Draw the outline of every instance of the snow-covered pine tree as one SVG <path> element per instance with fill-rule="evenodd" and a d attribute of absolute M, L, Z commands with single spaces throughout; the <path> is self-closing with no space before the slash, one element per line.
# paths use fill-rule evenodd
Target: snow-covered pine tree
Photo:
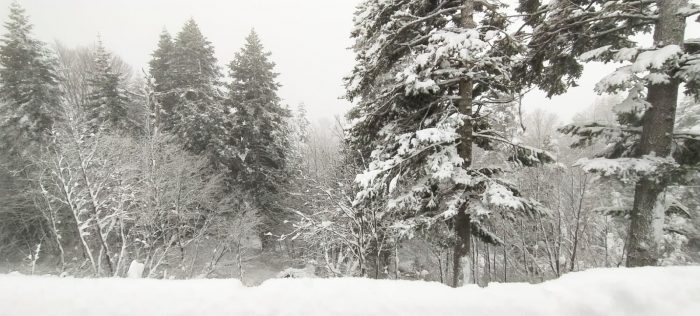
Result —
<path fill-rule="evenodd" d="M 177 101 L 177 95 L 173 90 L 174 81 L 171 72 L 175 47 L 171 36 L 167 30 L 162 30 L 156 50 L 152 54 L 152 58 L 149 62 L 149 73 L 153 80 L 153 92 L 156 96 L 152 111 L 155 122 L 155 126 L 168 130 L 172 128 L 172 120 L 167 118 L 173 117 L 173 107 Z"/>
<path fill-rule="evenodd" d="M 46 233 L 44 220 L 39 209 L 33 206 L 31 193 L 32 184 L 28 179 L 36 169 L 28 158 L 37 153 L 39 147 L 49 141 L 51 127 L 57 121 L 61 95 L 58 89 L 55 58 L 45 45 L 33 37 L 31 24 L 24 10 L 16 1 L 10 5 L 10 13 L 8 19 L 4 24 L 5 32 L 0 39 L 0 198 L 0 215 L 0 244 L 13 246 L 25 243 L 35 246 L 41 242 Z M 2 256 L 10 258 L 4 250 Z"/>
<path fill-rule="evenodd" d="M 308 119 L 307 108 L 306 110 L 306 106 L 302 101 L 297 107 L 296 113 L 294 115 L 294 127 L 295 125 L 300 143 L 304 143 L 308 142 L 309 138 L 309 133 L 310 123 Z"/>
<path fill-rule="evenodd" d="M 119 74 L 112 64 L 113 56 L 105 48 L 101 39 L 99 39 L 94 54 L 94 68 L 88 80 L 89 93 L 87 98 L 86 111 L 86 118 L 93 129 L 103 126 L 115 130 L 123 132 L 131 132 L 138 129 L 137 124 L 130 119 L 128 114 L 131 101 L 128 94 L 123 88 L 124 84 Z"/>
<path fill-rule="evenodd" d="M 24 10 L 16 1 L 10 5 L 10 12 L 8 21 L 4 25 L 7 31 L 0 40 L 0 107 L 0 137 L 5 143 L 2 148 L 18 150 L 24 150 L 27 143 L 45 141 L 54 121 L 58 116 L 60 104 L 60 94 L 57 82 L 55 58 L 42 42 L 32 37 L 32 26 Z M 18 140 L 23 143 L 16 143 Z"/>
<path fill-rule="evenodd" d="M 300 103 L 288 122 L 288 138 L 289 146 L 286 154 L 288 173 L 295 175 L 299 175 L 302 172 L 305 177 L 308 170 L 308 163 L 304 158 L 305 152 L 308 147 L 310 122 L 308 121 L 306 108 L 304 103 Z"/>
<path fill-rule="evenodd" d="M 688 179 L 684 176 L 697 171 L 700 147 L 700 134 L 689 131 L 673 131 L 680 85 L 685 82 L 687 92 L 697 97 L 700 78 L 699 45 L 697 41 L 685 41 L 686 18 L 699 13 L 700 7 L 685 0 L 632 1 L 608 0 L 554 1 L 544 5 L 538 0 L 521 1 L 520 10 L 528 16 L 527 20 L 534 31 L 529 46 L 530 54 L 520 73 L 526 83 L 534 84 L 552 95 L 563 93 L 571 86 L 575 85 L 586 61 L 619 62 L 626 64 L 603 79 L 596 87 L 598 93 L 627 93 L 627 98 L 614 108 L 618 114 L 618 124 L 610 126 L 600 124 L 574 125 L 563 128 L 564 132 L 580 136 L 579 146 L 590 142 L 594 138 L 606 137 L 610 145 L 598 158 L 581 162 L 584 169 L 633 181 L 636 185 L 633 205 L 628 214 L 631 220 L 629 232 L 627 266 L 657 265 L 660 257 L 665 206 L 665 194 L 667 186 Z M 638 40 L 653 30 L 653 46 L 645 47 Z"/>
<path fill-rule="evenodd" d="M 491 127 L 491 114 L 495 104 L 500 104 L 510 97 L 511 60 L 519 51 L 519 40 L 505 32 L 509 22 L 499 2 L 468 0 L 397 1 L 367 0 L 360 4 L 356 13 L 354 36 L 357 63 L 347 82 L 348 98 L 358 104 L 350 112 L 349 141 L 367 162 L 364 172 L 356 178 L 360 190 L 353 203 L 359 214 L 375 214 L 405 236 L 431 225 L 437 221 L 448 221 L 455 232 L 453 286 L 468 281 L 468 254 L 472 234 L 486 241 L 497 243 L 499 238 L 482 224 L 494 212 L 512 215 L 511 211 L 542 212 L 538 204 L 521 197 L 513 185 L 498 176 L 504 170 L 496 166 L 474 165 L 472 152 L 474 144 L 489 151 L 500 147 L 514 150 L 510 156 L 513 160 L 526 165 L 553 160 L 550 155 L 542 151 L 515 144 Z"/>
<path fill-rule="evenodd" d="M 236 154 L 229 164 L 235 178 L 248 190 L 255 193 L 256 199 L 268 226 L 280 219 L 274 196 L 279 192 L 279 187 L 287 181 L 286 166 L 289 147 L 288 125 L 291 115 L 289 110 L 281 106 L 277 91 L 279 84 L 275 81 L 278 74 L 274 72 L 274 63 L 269 59 L 270 53 L 266 52 L 255 31 L 251 31 L 244 46 L 229 65 L 229 73 L 232 80 L 229 86 L 229 102 L 234 111 L 232 123 L 228 131 L 232 148 Z"/>
<path fill-rule="evenodd" d="M 179 136 L 188 150 L 198 154 L 208 151 L 216 152 L 223 136 L 226 132 L 222 128 L 227 117 L 222 104 L 223 96 L 220 90 L 221 84 L 221 74 L 212 44 L 204 37 L 195 21 L 191 18 L 184 26 L 175 39 L 171 62 L 168 68 L 171 82 L 169 87 L 164 81 L 164 88 L 169 88 L 177 98 L 170 112 L 163 112 L 163 126 Z"/>

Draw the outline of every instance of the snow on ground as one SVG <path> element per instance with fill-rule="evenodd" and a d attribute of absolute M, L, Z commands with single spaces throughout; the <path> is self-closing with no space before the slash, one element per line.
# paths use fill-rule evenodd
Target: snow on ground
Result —
<path fill-rule="evenodd" d="M 81 279 L 11 275 L 0 275 L 0 316 L 49 316 L 98 315 L 102 316 L 133 315 L 203 316 L 234 315 L 364 315 L 403 315 L 480 315 L 567 315 L 698 315 L 700 311 L 700 267 L 674 267 L 670 268 L 599 269 L 565 275 L 560 279 L 536 285 L 522 284 L 492 284 L 486 288 L 471 286 L 455 289 L 440 284 L 415 281 L 402 281 L 355 279 L 271 279 L 256 287 L 246 288 L 238 280 L 191 280 L 185 281 L 142 279 Z"/>

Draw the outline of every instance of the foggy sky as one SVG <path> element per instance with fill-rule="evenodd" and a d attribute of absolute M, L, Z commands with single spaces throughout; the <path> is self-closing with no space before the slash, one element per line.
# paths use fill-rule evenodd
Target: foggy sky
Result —
<path fill-rule="evenodd" d="M 58 41 L 69 47 L 92 45 L 100 35 L 105 46 L 133 66 L 138 75 L 145 69 L 164 27 L 174 36 L 191 16 L 196 20 L 205 36 L 213 43 L 219 63 L 223 67 L 231 61 L 251 29 L 255 28 L 267 50 L 272 53 L 271 59 L 277 64 L 278 79 L 282 86 L 279 93 L 285 104 L 295 107 L 299 102 L 304 102 L 312 120 L 342 115 L 351 106 L 347 101 L 338 99 L 345 94 L 341 79 L 350 72 L 354 63 L 353 53 L 348 49 L 352 42 L 349 36 L 352 29 L 352 19 L 359 0 L 120 0 L 20 0 L 34 26 L 34 34 L 41 40 L 51 43 Z M 592 104 L 596 98 L 593 87 L 597 81 L 614 69 L 612 65 L 595 64 L 587 66 L 578 88 L 573 88 L 565 95 L 548 99 L 538 90 L 525 97 L 524 110 L 541 108 L 558 114 L 565 122 Z M 688 37 L 700 37 L 700 25 L 689 20 Z M 6 20 L 10 0 L 0 0 L 0 19 Z"/>

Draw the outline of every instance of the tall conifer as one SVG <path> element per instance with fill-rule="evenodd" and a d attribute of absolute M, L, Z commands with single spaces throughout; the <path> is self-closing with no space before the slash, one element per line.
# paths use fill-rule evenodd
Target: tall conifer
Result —
<path fill-rule="evenodd" d="M 221 84 L 221 74 L 212 44 L 204 37 L 195 21 L 191 18 L 184 26 L 175 39 L 171 62 L 167 69 L 168 77 L 171 81 L 170 85 L 166 84 L 163 88 L 170 88 L 169 94 L 175 95 L 176 99 L 167 117 L 165 125 L 174 133 L 180 136 L 186 148 L 195 153 L 201 153 L 217 151 L 216 147 L 220 138 L 225 132 L 223 128 L 226 114 L 222 105 L 223 95 L 220 90 Z"/>
<path fill-rule="evenodd" d="M 6 142 L 17 140 L 25 140 L 31 142 L 40 141 L 45 137 L 59 113 L 60 98 L 55 67 L 55 59 L 42 42 L 32 37 L 32 26 L 24 10 L 17 2 L 13 2 L 10 7 L 9 19 L 5 24 L 6 32 L 0 40 L 0 104 L 0 133 Z M 23 144 L 8 144 L 8 148 L 22 148 Z"/>
<path fill-rule="evenodd" d="M 101 40 L 99 40 L 95 51 L 94 66 L 91 76 L 88 81 L 90 92 L 88 96 L 87 109 L 87 118 L 89 122 L 94 128 L 103 125 L 107 125 L 111 128 L 123 131 L 130 131 L 137 127 L 135 123 L 130 120 L 129 115 L 129 109 L 131 101 L 123 87 L 122 79 L 112 64 L 113 57 L 105 48 Z"/>
<path fill-rule="evenodd" d="M 291 117 L 290 111 L 281 106 L 277 91 L 280 85 L 275 81 L 278 74 L 274 72 L 275 63 L 269 60 L 270 53 L 265 51 L 257 34 L 253 30 L 246 39 L 245 45 L 229 65 L 230 74 L 232 81 L 229 87 L 229 101 L 234 110 L 232 126 L 230 132 L 232 145 L 237 157 L 231 167 L 236 178 L 248 189 L 255 193 L 258 198 L 258 202 L 263 209 L 275 210 L 273 197 L 278 191 L 279 186 L 286 181 L 285 169 L 289 144 L 287 120 Z M 267 214 L 269 220 L 271 215 Z"/>
<path fill-rule="evenodd" d="M 173 61 L 174 47 L 174 43 L 170 34 L 167 30 L 163 30 L 160 37 L 156 50 L 153 52 L 151 61 L 149 63 L 149 71 L 153 81 L 157 104 L 154 104 L 155 108 L 151 109 L 154 115 L 156 125 L 160 128 L 168 129 L 172 127 L 172 123 L 169 118 L 173 115 L 172 111 L 174 105 L 177 100 L 176 95 L 173 91 L 174 82 L 171 74 L 171 70 Z"/>

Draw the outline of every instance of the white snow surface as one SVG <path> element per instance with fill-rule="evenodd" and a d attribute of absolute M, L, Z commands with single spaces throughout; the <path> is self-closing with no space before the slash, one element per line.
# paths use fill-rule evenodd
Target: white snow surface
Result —
<path fill-rule="evenodd" d="M 636 60 L 632 66 L 632 69 L 637 72 L 641 72 L 650 69 L 661 69 L 666 62 L 672 58 L 682 53 L 682 49 L 677 45 L 667 45 L 667 46 L 657 49 L 643 52 L 639 54 Z"/>
<path fill-rule="evenodd" d="M 189 280 L 185 281 L 142 279 L 83 279 L 14 275 L 0 275 L 0 316 L 51 316 L 94 315 L 106 316 L 129 315 L 167 316 L 280 315 L 328 316 L 337 315 L 400 315 L 404 316 L 421 315 L 540 315 L 568 315 L 656 315 L 697 315 L 700 310 L 700 267 L 665 267 L 661 268 L 609 269 L 597 269 L 565 275 L 559 279 L 536 285 L 514 283 L 508 284 L 492 284 L 484 289 L 473 285 L 454 289 L 441 284 L 418 281 L 402 281 L 355 279 L 278 279 L 268 280 L 258 287 L 246 288 L 237 280 Z"/>
<path fill-rule="evenodd" d="M 658 157 L 651 155 L 646 155 L 640 158 L 618 158 L 614 159 L 602 158 L 581 158 L 573 165 L 581 167 L 585 172 L 596 172 L 606 176 L 618 175 L 624 178 L 633 177 L 639 175 L 649 175 L 653 174 L 661 167 L 677 165 L 675 161 L 672 157 Z"/>
<path fill-rule="evenodd" d="M 605 45 L 607 46 L 600 47 L 586 52 L 580 55 L 579 58 L 583 61 L 589 61 L 598 57 L 609 50 L 612 45 Z"/>
<path fill-rule="evenodd" d="M 621 48 L 614 56 L 614 60 L 619 61 L 630 61 L 634 59 L 637 55 L 638 53 L 638 49 L 636 48 Z"/>

